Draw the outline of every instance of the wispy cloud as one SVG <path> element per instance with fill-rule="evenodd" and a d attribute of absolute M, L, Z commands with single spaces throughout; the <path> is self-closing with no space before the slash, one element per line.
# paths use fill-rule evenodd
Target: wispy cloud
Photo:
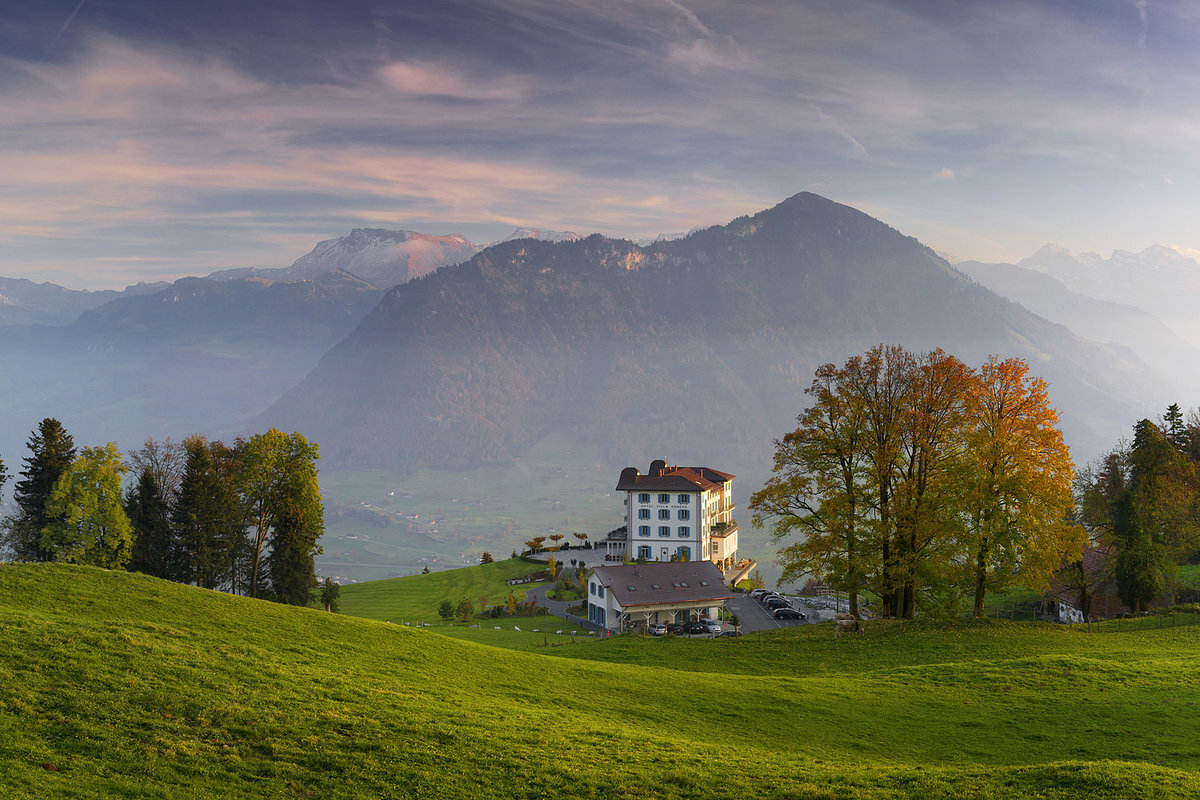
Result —
<path fill-rule="evenodd" d="M 275 251 L 365 223 L 463 228 L 484 239 L 513 222 L 641 237 L 721 221 L 811 187 L 862 206 L 918 235 L 954 237 L 929 243 L 973 256 L 966 244 L 1003 242 L 1010 252 L 1046 236 L 1097 249 L 1143 243 L 1081 241 L 1087 219 L 1108 238 L 1118 234 L 1122 191 L 1144 184 L 1139 200 L 1149 220 L 1137 234 L 1184 242 L 1192 232 L 1166 227 L 1177 214 L 1152 214 L 1156 191 L 1177 205 L 1195 199 L 1200 113 L 1191 101 L 1200 91 L 1200 14 L 1184 3 L 1128 2 L 1093 10 L 1084 4 L 915 4 L 889 0 L 853 0 L 831 4 L 727 4 L 674 0 L 632 4 L 621 0 L 446 0 L 387 5 L 352 0 L 309 10 L 319 20 L 290 15 L 288 37 L 263 35 L 278 27 L 270 6 L 249 6 L 236 24 L 181 5 L 156 37 L 153 18 L 124 7 L 90 17 L 88 4 L 65 27 L 61 10 L 44 21 L 44 42 L 61 33 L 51 57 L 0 51 L 0 275 L 91 255 L 148 270 L 186 249 L 190 263 L 279 263 L 290 259 Z"/>

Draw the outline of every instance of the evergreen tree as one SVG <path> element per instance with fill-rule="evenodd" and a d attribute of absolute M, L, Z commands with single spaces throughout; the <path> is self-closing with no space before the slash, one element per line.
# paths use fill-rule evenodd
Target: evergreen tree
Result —
<path fill-rule="evenodd" d="M 133 527 L 134 537 L 134 546 L 128 569 L 161 578 L 170 579 L 174 577 L 174 564 L 175 550 L 170 505 L 164 495 L 157 475 L 152 467 L 144 465 L 137 485 L 130 491 L 126 499 L 125 509 Z"/>
<path fill-rule="evenodd" d="M 201 435 L 185 439 L 186 461 L 177 499 L 171 510 L 171 519 L 179 549 L 176 561 L 176 577 L 183 582 L 214 589 L 225 585 L 235 589 L 230 567 L 231 544 L 236 541 L 244 522 L 240 504 L 219 472 L 208 442 Z"/>
<path fill-rule="evenodd" d="M 57 482 L 73 461 L 76 452 L 73 440 L 59 420 L 45 417 L 26 443 L 31 455 L 24 459 L 25 469 L 21 471 L 22 480 L 16 482 L 14 499 L 18 509 L 6 527 L 7 543 L 16 559 L 26 561 L 49 561 L 54 555 L 42 545 L 42 531 L 51 520 L 47 512 L 47 503 Z"/>
<path fill-rule="evenodd" d="M 302 496 L 287 499 L 283 508 L 276 512 L 270 551 L 266 560 L 266 572 L 269 578 L 271 597 L 276 601 L 296 605 L 307 605 L 316 586 L 314 555 L 322 551 L 317 542 L 323 532 L 323 511 L 318 497 L 315 504 L 308 502 Z"/>

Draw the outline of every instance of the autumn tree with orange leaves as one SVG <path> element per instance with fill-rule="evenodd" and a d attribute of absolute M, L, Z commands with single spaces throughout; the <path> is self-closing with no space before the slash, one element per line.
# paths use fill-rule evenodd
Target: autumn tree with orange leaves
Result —
<path fill-rule="evenodd" d="M 1067 560 L 1078 559 L 1086 540 L 1082 529 L 1069 520 L 1073 507 L 1073 466 L 1058 426 L 1058 412 L 1049 404 L 1046 381 L 1029 374 L 1028 364 L 1016 357 L 1002 361 L 993 355 L 981 368 L 968 402 L 969 427 L 966 452 L 970 463 L 966 511 L 972 556 L 975 617 L 983 617 L 986 591 L 1001 591 L 1017 583 L 1035 589 L 1047 588 L 1051 575 Z"/>
<path fill-rule="evenodd" d="M 769 522 L 774 542 L 790 541 L 778 551 L 785 581 L 811 572 L 849 595 L 851 613 L 857 614 L 859 594 L 867 589 L 879 596 L 885 616 L 914 617 L 919 601 L 938 594 L 955 598 L 975 594 L 977 614 L 982 613 L 981 592 L 1000 590 L 1016 579 L 1031 587 L 1043 586 L 1064 555 L 1078 557 L 1083 533 L 1066 523 L 1071 506 L 1072 468 L 1056 424 L 1057 415 L 1047 402 L 1044 381 L 1030 376 L 1024 361 L 991 359 L 977 372 L 941 350 L 916 355 L 897 346 L 880 345 L 838 367 L 830 363 L 819 368 L 808 391 L 813 403 L 798 419 L 799 427 L 776 442 L 773 477 L 750 499 L 756 527 Z"/>

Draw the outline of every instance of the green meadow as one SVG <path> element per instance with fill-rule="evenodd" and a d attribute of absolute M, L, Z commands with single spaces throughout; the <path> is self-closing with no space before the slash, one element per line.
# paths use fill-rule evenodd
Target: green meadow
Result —
<path fill-rule="evenodd" d="M 437 611 L 444 599 L 455 605 L 465 596 L 480 610 L 482 606 L 503 604 L 510 591 L 518 601 L 524 600 L 528 589 L 542 584 L 533 583 L 511 586 L 506 581 L 546 571 L 546 563 L 527 561 L 516 557 L 483 565 L 349 585 L 341 588 L 341 609 L 344 614 L 390 622 L 408 623 L 441 621 Z"/>
<path fill-rule="evenodd" d="M 474 642 L 420 628 L 235 597 L 124 573 L 60 565 L 0 565 L 0 796 L 19 798 L 203 797 L 448 798 L 1193 798 L 1200 795 L 1200 742 L 1195 735 L 1200 694 L 1200 626 L 1175 620 L 1076 630 L 1025 622 L 875 623 L 861 636 L 834 637 L 826 624 L 731 640 L 619 637 L 612 639 L 526 638 L 513 650 L 510 631 L 473 630 Z"/>

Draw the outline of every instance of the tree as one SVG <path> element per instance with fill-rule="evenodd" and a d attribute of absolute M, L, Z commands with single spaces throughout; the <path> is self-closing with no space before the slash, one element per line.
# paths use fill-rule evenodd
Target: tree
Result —
<path fill-rule="evenodd" d="M 340 611 L 340 585 L 330 577 L 326 577 L 321 586 L 320 601 L 325 608 L 327 612 L 336 613 Z"/>
<path fill-rule="evenodd" d="M 575 532 L 571 535 L 578 540 L 580 547 L 587 547 L 589 539 L 588 534 Z"/>
<path fill-rule="evenodd" d="M 766 519 L 772 520 L 771 535 L 776 544 L 798 532 L 797 541 L 780 549 L 781 583 L 811 572 L 822 576 L 850 594 L 852 611 L 857 612 L 858 594 L 864 578 L 863 564 L 868 506 L 865 481 L 868 464 L 868 444 L 865 406 L 853 398 L 852 376 L 857 373 L 862 360 L 855 356 L 841 371 L 830 363 L 819 367 L 807 392 L 814 403 L 798 417 L 799 427 L 777 441 L 772 476 L 761 490 L 753 494 L 750 503 L 754 527 L 761 527 Z"/>
<path fill-rule="evenodd" d="M 552 551 L 558 551 L 561 546 L 561 540 L 565 538 L 563 534 L 554 533 L 556 534 L 551 534 L 549 538 L 552 543 L 549 549 Z"/>
<path fill-rule="evenodd" d="M 26 443 L 31 455 L 23 460 L 25 467 L 21 472 L 22 479 L 16 483 L 14 497 L 18 509 L 6 527 L 7 543 L 16 559 L 26 561 L 48 561 L 53 555 L 43 547 L 42 532 L 50 520 L 46 510 L 49 497 L 60 477 L 73 461 L 76 453 L 73 439 L 57 419 L 45 417 Z"/>
<path fill-rule="evenodd" d="M 979 380 L 968 405 L 970 428 L 967 438 L 968 484 L 965 510 L 968 528 L 964 538 L 970 548 L 975 617 L 983 617 L 986 591 L 1000 591 L 1019 581 L 1028 588 L 1043 589 L 1065 559 L 1069 562 L 1079 558 L 1085 539 L 1082 529 L 1071 522 L 1073 466 L 1057 425 L 1058 413 L 1049 403 L 1046 381 L 1030 375 L 1027 363 L 1014 357 L 1003 361 L 992 355 L 980 370 Z"/>
<path fill-rule="evenodd" d="M 177 580 L 213 590 L 225 585 L 235 592 L 239 589 L 235 567 L 239 541 L 243 538 L 246 520 L 245 508 L 228 480 L 228 470 L 219 465 L 214 453 L 224 454 L 229 449 L 220 443 L 210 444 L 202 435 L 187 437 L 183 442 L 186 458 L 179 491 L 171 511 L 171 520 L 178 549 L 174 569 Z"/>
<path fill-rule="evenodd" d="M 473 618 L 475 611 L 473 603 L 468 597 L 463 597 L 459 602 L 455 610 L 458 618 L 464 622 L 468 622 Z"/>
<path fill-rule="evenodd" d="M 257 597 L 261 580 L 261 566 L 264 547 L 270 542 L 272 553 L 272 590 L 277 597 L 298 598 L 306 585 L 313 579 L 312 574 L 302 574 L 317 550 L 316 542 L 323 531 L 323 510 L 317 480 L 316 462 L 319 457 L 318 447 L 297 433 L 289 435 L 274 428 L 254 436 L 239 445 L 240 461 L 239 488 L 250 510 L 254 530 L 251 557 L 250 595 Z"/>
<path fill-rule="evenodd" d="M 158 477 L 152 467 L 147 465 L 142 468 L 138 483 L 128 494 L 125 501 L 125 510 L 133 528 L 134 544 L 128 569 L 161 578 L 170 579 L 174 576 L 174 561 L 176 549 L 170 515 L 170 505 L 163 492 Z"/>
<path fill-rule="evenodd" d="M 420 574 L 429 574 L 430 570 L 428 565 L 425 565 L 422 570 Z"/>
<path fill-rule="evenodd" d="M 515 616 L 517 611 L 517 602 L 514 594 L 510 591 L 507 596 L 505 601 L 506 607 L 510 616 Z"/>
<path fill-rule="evenodd" d="M 449 620 L 455 615 L 455 608 L 449 599 L 444 599 L 441 603 L 438 610 L 439 616 L 444 620 Z"/>
<path fill-rule="evenodd" d="M 159 492 L 168 503 L 173 502 L 180 486 L 186 461 L 186 453 L 182 444 L 173 442 L 169 437 L 163 441 L 157 441 L 149 436 L 141 448 L 130 453 L 127 459 L 131 472 L 140 476 L 148 468 L 152 473 Z"/>
<path fill-rule="evenodd" d="M 102 447 L 86 447 L 60 476 L 46 504 L 46 513 L 49 521 L 42 533 L 42 549 L 54 560 L 116 569 L 123 568 L 129 561 L 133 546 L 133 529 L 122 503 L 121 487 L 122 477 L 127 470 L 115 444 L 111 442 Z"/>
<path fill-rule="evenodd" d="M 1115 500 L 1112 518 L 1112 542 L 1116 550 L 1115 569 L 1119 596 L 1136 614 L 1144 611 L 1152 601 L 1166 592 L 1173 582 L 1177 557 L 1191 546 L 1197 536 L 1195 510 L 1197 499 L 1196 468 L 1177 448 L 1170 436 L 1170 428 L 1164 431 L 1146 418 L 1135 425 L 1134 439 L 1128 454 L 1128 485 Z"/>
<path fill-rule="evenodd" d="M 494 559 L 491 553 L 485 550 L 481 555 L 479 561 L 480 565 L 494 563 Z"/>

